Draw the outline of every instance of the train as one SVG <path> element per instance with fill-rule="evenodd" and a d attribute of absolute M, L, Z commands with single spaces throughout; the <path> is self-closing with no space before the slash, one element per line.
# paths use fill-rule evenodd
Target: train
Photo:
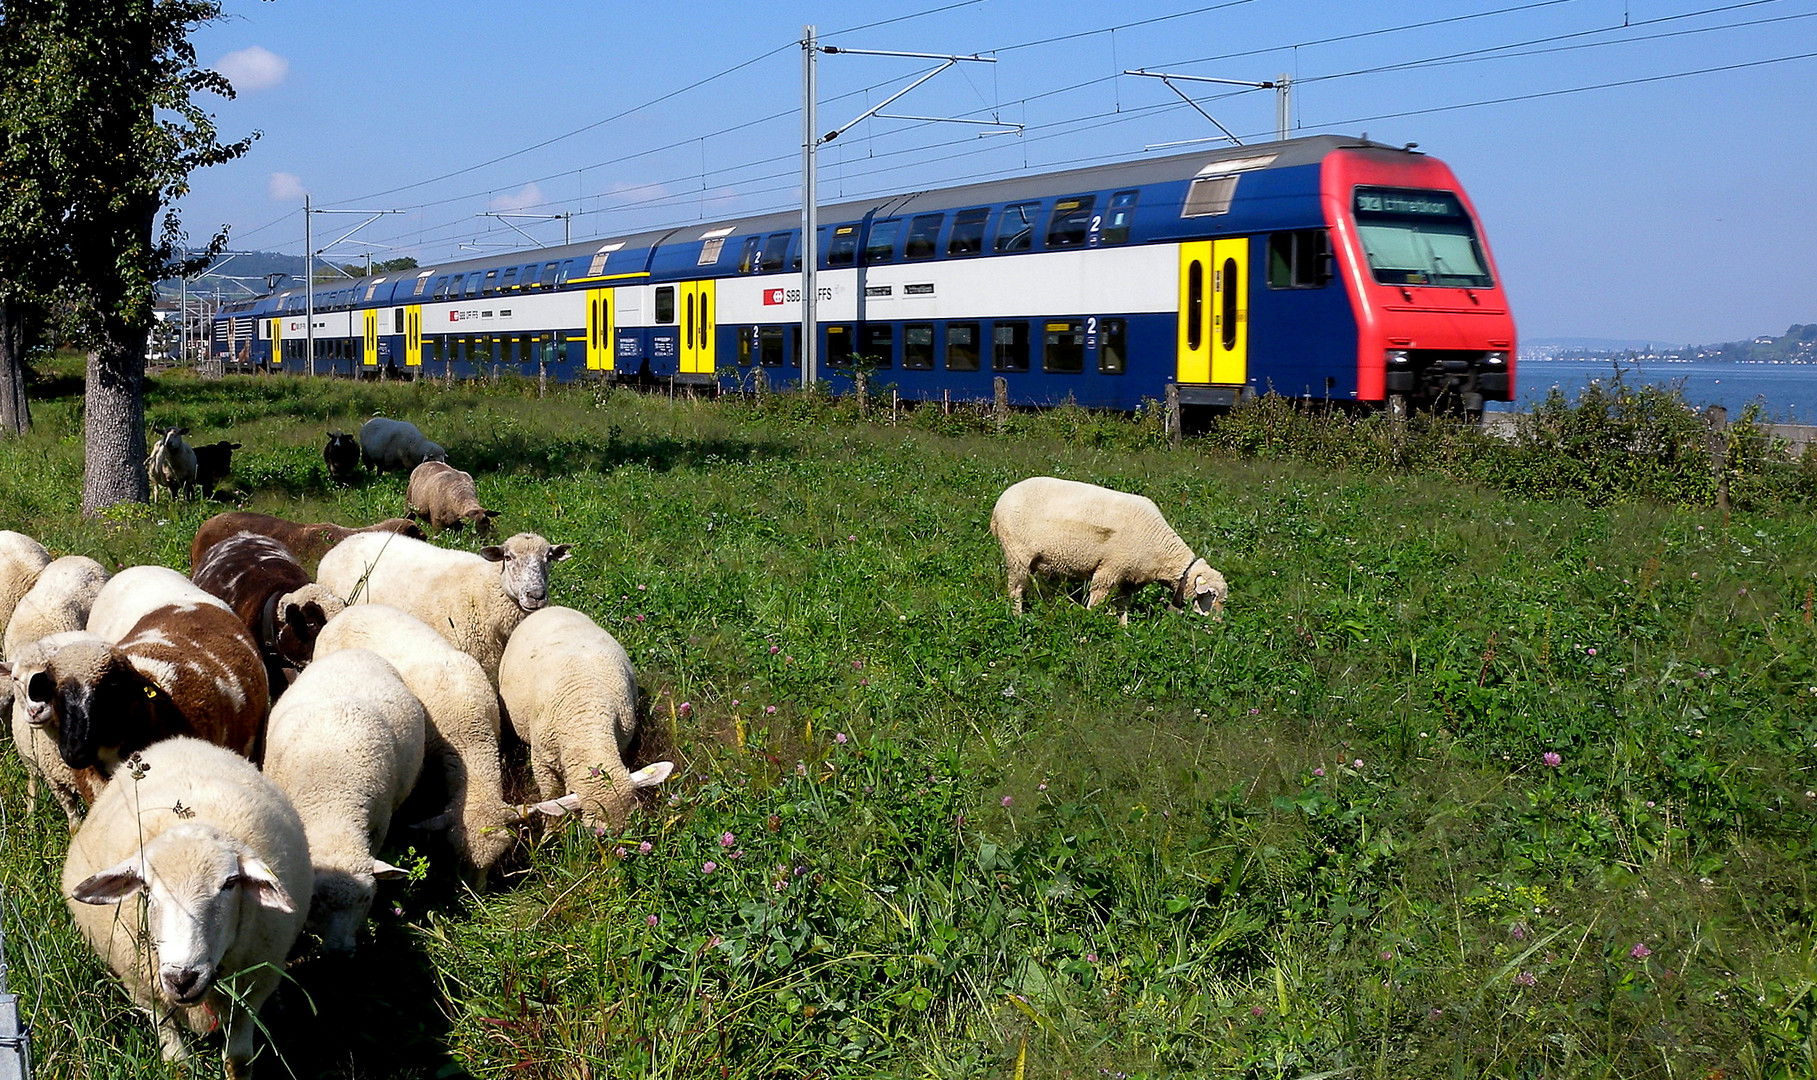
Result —
<path fill-rule="evenodd" d="M 835 393 L 853 388 L 861 371 L 872 388 L 893 387 L 904 400 L 991 400 L 1001 378 L 1011 404 L 1133 411 L 1174 394 L 1183 406 L 1219 409 L 1264 393 L 1359 408 L 1481 411 L 1484 402 L 1514 400 L 1515 323 L 1475 208 L 1449 167 L 1419 150 L 1337 135 L 1313 135 L 822 205 L 816 241 L 817 371 Z M 225 366 L 323 374 L 471 378 L 506 372 L 671 385 L 725 392 L 802 383 L 801 213 L 760 214 L 450 262 L 314 286 L 314 334 L 308 333 L 303 285 L 225 305 L 214 317 L 208 349 Z"/>

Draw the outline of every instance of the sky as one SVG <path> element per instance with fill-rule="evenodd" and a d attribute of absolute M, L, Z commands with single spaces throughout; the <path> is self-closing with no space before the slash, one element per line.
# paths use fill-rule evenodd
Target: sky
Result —
<path fill-rule="evenodd" d="M 604 235 L 800 207 L 804 26 L 839 49 L 969 56 L 881 110 L 884 115 L 857 122 L 819 152 L 821 202 L 1124 160 L 1221 144 L 1220 125 L 1247 145 L 1275 137 L 1275 89 L 1175 81 L 1196 105 L 1136 70 L 1258 83 L 1289 75 L 1292 135 L 1361 134 L 1388 144 L 1412 143 L 1449 164 L 1475 202 L 1525 342 L 1565 337 L 1705 344 L 1776 333 L 1817 316 L 1817 0 L 1241 0 L 1086 3 L 1069 0 L 964 0 L 639 4 L 610 0 L 409 3 L 365 0 L 224 0 L 225 18 L 194 32 L 199 64 L 227 74 L 238 96 L 202 98 L 226 140 L 261 133 L 243 159 L 197 172 L 178 209 L 193 239 L 230 227 L 229 249 L 304 253 L 303 196 L 315 207 L 314 246 L 339 263 L 410 255 L 427 262 Z M 943 62 L 847 52 L 818 55 L 818 130 L 842 129 Z"/>

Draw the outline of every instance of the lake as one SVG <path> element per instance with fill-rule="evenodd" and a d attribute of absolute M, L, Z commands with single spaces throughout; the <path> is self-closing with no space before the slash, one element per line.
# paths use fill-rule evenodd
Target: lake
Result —
<path fill-rule="evenodd" d="M 1694 406 L 1723 405 L 1733 418 L 1749 404 L 1760 403 L 1764 420 L 1804 424 L 1817 423 L 1817 365 L 1725 363 L 1654 363 L 1622 361 L 1619 366 L 1625 382 L 1681 388 L 1686 400 Z M 1573 399 L 1591 380 L 1611 378 L 1618 366 L 1608 361 L 1522 359 L 1516 368 L 1517 400 L 1511 403 L 1488 402 L 1488 408 L 1497 411 L 1526 411 L 1555 385 Z"/>

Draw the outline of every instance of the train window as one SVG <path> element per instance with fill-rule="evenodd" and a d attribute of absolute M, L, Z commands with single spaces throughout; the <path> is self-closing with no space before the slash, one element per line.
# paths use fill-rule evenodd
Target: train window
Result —
<path fill-rule="evenodd" d="M 738 273 L 750 273 L 756 271 L 758 267 L 758 250 L 762 241 L 761 237 L 754 236 L 745 238 L 740 254 L 737 266 Z"/>
<path fill-rule="evenodd" d="M 418 276 L 415 286 L 412 292 L 412 296 L 420 296 L 424 293 L 426 285 L 430 278 L 430 272 L 425 272 Z"/>
<path fill-rule="evenodd" d="M 749 366 L 752 362 L 754 350 L 755 328 L 748 326 L 739 326 L 737 333 L 737 361 L 740 366 Z"/>
<path fill-rule="evenodd" d="M 885 221 L 873 222 L 865 245 L 864 260 L 866 264 L 888 263 L 894 260 L 896 244 L 902 230 L 902 222 L 899 218 Z"/>
<path fill-rule="evenodd" d="M 826 358 L 829 365 L 843 367 L 851 367 L 854 350 L 854 335 L 850 326 L 842 325 L 829 325 L 826 330 Z"/>
<path fill-rule="evenodd" d="M 560 265 L 557 275 L 556 283 L 558 287 L 566 282 L 573 275 L 577 260 L 573 259 L 569 259 L 563 261 Z"/>
<path fill-rule="evenodd" d="M 1238 299 L 1240 292 L 1239 270 L 1235 259 L 1226 259 L 1222 269 L 1221 306 L 1221 343 L 1225 350 L 1235 349 L 1239 327 Z"/>
<path fill-rule="evenodd" d="M 1189 351 L 1197 351 L 1203 347 L 1203 328 L 1204 320 L 1203 303 L 1205 290 L 1204 279 L 1204 263 L 1195 258 L 1189 263 L 1188 276 L 1187 347 Z"/>
<path fill-rule="evenodd" d="M 1448 286 L 1466 288 L 1491 288 L 1494 284 L 1471 220 L 1460 199 L 1451 191 L 1360 187 L 1355 190 L 1354 207 L 1358 233 L 1376 282 L 1386 284 Z"/>
<path fill-rule="evenodd" d="M 950 323 L 947 328 L 946 355 L 945 368 L 952 371 L 978 371 L 980 364 L 979 339 L 979 323 Z"/>
<path fill-rule="evenodd" d="M 757 359 L 759 364 L 765 366 L 781 366 L 784 361 L 784 328 L 780 326 L 764 326 L 758 328 L 757 343 Z M 799 326 L 794 331 L 799 335 Z"/>
<path fill-rule="evenodd" d="M 1229 211 L 1239 179 L 1237 174 L 1197 178 L 1191 184 L 1181 213 L 1181 217 L 1192 217 L 1221 215 Z"/>
<path fill-rule="evenodd" d="M 997 252 L 1012 252 L 1029 250 L 1032 246 L 1033 224 L 1041 208 L 1038 201 L 1011 205 L 1005 208 L 998 222 L 994 247 Z"/>
<path fill-rule="evenodd" d="M 1086 195 L 1061 199 L 1057 201 L 1051 216 L 1046 241 L 1049 247 L 1083 246 L 1086 241 L 1095 205 L 1095 196 Z"/>
<path fill-rule="evenodd" d="M 894 365 L 894 325 L 887 323 L 868 323 L 864 329 L 864 342 L 862 354 L 873 368 L 888 368 Z"/>
<path fill-rule="evenodd" d="M 993 371 L 1024 372 L 1028 370 L 1029 358 L 1029 325 L 1026 321 L 996 322 L 993 331 Z"/>
<path fill-rule="evenodd" d="M 783 269 L 787 260 L 788 251 L 793 234 L 786 232 L 772 234 L 765 238 L 759 258 L 759 271 L 770 271 Z"/>
<path fill-rule="evenodd" d="M 405 309 L 401 308 L 395 308 L 393 312 L 394 318 L 393 334 L 403 334 L 405 331 Z"/>
<path fill-rule="evenodd" d="M 673 325 L 676 320 L 676 290 L 674 286 L 660 286 L 655 291 L 655 321 L 660 324 Z"/>
<path fill-rule="evenodd" d="M 834 229 L 832 241 L 827 251 L 826 261 L 829 267 L 854 265 L 858 236 L 857 225 L 838 226 Z"/>
<path fill-rule="evenodd" d="M 468 277 L 465 288 L 464 296 L 468 298 L 478 297 L 482 282 L 482 275 L 478 272 L 472 272 Z"/>
<path fill-rule="evenodd" d="M 800 368 L 800 358 L 802 351 L 802 328 L 800 324 L 795 324 L 790 329 L 791 354 L 790 365 L 796 368 Z"/>
<path fill-rule="evenodd" d="M 943 214 L 920 215 L 912 219 L 904 247 L 904 258 L 908 260 L 928 259 L 936 256 L 938 236 L 944 219 Z"/>
<path fill-rule="evenodd" d="M 697 260 L 697 265 L 712 265 L 718 261 L 725 241 L 725 235 L 720 235 L 706 238 L 703 242 L 702 250 Z"/>
<path fill-rule="evenodd" d="M 1105 318 L 1100 321 L 1099 331 L 1098 371 L 1102 374 L 1119 375 L 1126 371 L 1127 343 L 1126 319 L 1118 318 Z"/>
<path fill-rule="evenodd" d="M 933 368 L 934 346 L 934 326 L 930 323 L 911 323 L 904 326 L 903 356 L 902 365 L 904 369 L 925 370 Z"/>
<path fill-rule="evenodd" d="M 1072 374 L 1082 373 L 1085 349 L 1085 323 L 1079 320 L 1050 321 L 1045 324 L 1042 360 L 1042 367 L 1045 372 Z"/>
<path fill-rule="evenodd" d="M 543 266 L 538 282 L 539 287 L 545 289 L 553 288 L 556 284 L 558 271 L 560 264 L 552 261 Z"/>
<path fill-rule="evenodd" d="M 482 295 L 492 295 L 496 293 L 497 289 L 497 282 L 500 272 L 499 270 L 495 269 L 486 272 L 481 289 Z"/>
<path fill-rule="evenodd" d="M 958 212 L 948 242 L 947 253 L 950 257 L 977 254 L 982 251 L 986 224 L 990 212 L 988 208 L 977 208 Z"/>
<path fill-rule="evenodd" d="M 1270 234 L 1268 245 L 1268 286 L 1272 289 L 1303 289 L 1324 287 L 1331 278 L 1328 231 L 1323 228 Z"/>
<path fill-rule="evenodd" d="M 498 285 L 498 291 L 503 292 L 513 291 L 519 271 L 517 267 L 511 267 L 504 270 L 503 275 Z"/>
<path fill-rule="evenodd" d="M 433 300 L 441 300 L 445 298 L 448 281 L 448 277 L 444 275 L 435 279 L 431 291 Z"/>
<path fill-rule="evenodd" d="M 1115 193 L 1111 199 L 1099 233 L 1099 242 L 1105 245 L 1123 244 L 1129 240 L 1131 222 L 1138 198 L 1138 191 L 1130 190 Z"/>

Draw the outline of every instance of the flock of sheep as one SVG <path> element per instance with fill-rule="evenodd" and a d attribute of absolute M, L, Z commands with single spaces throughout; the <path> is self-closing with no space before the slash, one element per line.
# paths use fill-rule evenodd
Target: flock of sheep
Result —
<path fill-rule="evenodd" d="M 205 521 L 191 545 L 191 576 L 153 565 L 109 572 L 84 555 L 55 558 L 30 536 L 0 531 L 0 696 L 10 696 L 12 735 L 35 789 L 45 784 L 68 816 L 72 835 L 61 881 L 76 926 L 155 1023 L 166 1058 L 188 1056 L 181 1029 L 225 1032 L 228 1075 L 249 1075 L 256 1018 L 305 927 L 321 935 L 324 952 L 351 953 L 373 901 L 376 881 L 404 873 L 375 856 L 407 798 L 414 826 L 442 835 L 461 875 L 477 888 L 532 816 L 577 813 L 587 825 L 622 826 L 640 789 L 667 779 L 669 761 L 632 772 L 623 760 L 637 727 L 637 683 L 625 649 L 581 611 L 547 605 L 549 571 L 570 549 L 527 532 L 471 553 L 432 546 L 410 519 L 394 518 L 360 529 L 231 511 Z M 1221 612 L 1227 584 L 1172 531 L 1150 499 L 1040 476 L 1007 488 L 991 514 L 1016 612 L 1031 574 L 1090 581 L 1089 607 L 1156 581 L 1201 615 Z M 405 422 L 374 418 L 354 437 L 334 431 L 323 454 L 333 476 L 346 479 L 360 466 L 410 470 L 410 510 L 433 526 L 489 528 L 495 513 L 480 506 L 472 477 L 446 464 L 446 452 Z M 180 427 L 160 438 L 148 464 L 153 481 L 172 492 L 213 486 L 227 468 L 204 478 Z M 499 750 L 502 722 L 527 744 L 535 805 L 509 804 Z"/>

